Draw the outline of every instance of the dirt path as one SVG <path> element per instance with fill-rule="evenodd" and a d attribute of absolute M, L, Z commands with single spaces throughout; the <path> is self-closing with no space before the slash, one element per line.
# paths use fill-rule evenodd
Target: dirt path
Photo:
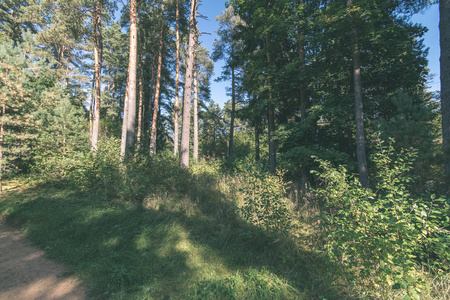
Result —
<path fill-rule="evenodd" d="M 72 300 L 86 300 L 85 291 L 81 284 L 74 279 L 65 275 L 65 267 L 46 258 L 44 252 L 40 250 L 29 242 L 20 231 L 12 228 L 0 222 L 0 300 L 45 300 L 49 299 Z"/>

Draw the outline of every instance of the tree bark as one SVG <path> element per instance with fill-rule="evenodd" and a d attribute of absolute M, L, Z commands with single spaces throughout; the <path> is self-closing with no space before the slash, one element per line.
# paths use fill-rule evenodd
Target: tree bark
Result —
<path fill-rule="evenodd" d="M 195 163 L 199 162 L 198 161 L 198 149 L 199 145 L 198 138 L 198 100 L 199 102 L 198 95 L 198 69 L 197 52 L 199 33 L 198 26 L 196 26 L 195 48 L 194 57 L 194 73 L 193 77 L 194 83 L 193 87 L 194 89 L 193 117 L 193 158 Z"/>
<path fill-rule="evenodd" d="M 137 50 L 137 0 L 130 0 L 130 51 L 129 56 L 128 79 L 127 85 L 128 97 L 128 110 L 126 122 L 126 149 L 124 155 L 125 156 L 129 155 L 133 150 L 135 135 L 136 109 L 136 96 Z"/>
<path fill-rule="evenodd" d="M 142 61 L 142 57 L 139 57 L 139 77 L 138 81 L 139 91 L 139 99 L 138 116 L 137 137 L 137 142 L 136 149 L 138 150 L 140 149 L 142 132 L 142 126 L 143 112 L 144 114 L 143 107 L 143 78 Z"/>
<path fill-rule="evenodd" d="M 440 21 L 439 25 L 440 33 L 440 49 L 441 53 L 440 60 L 440 70 L 441 92 L 441 102 L 442 124 L 443 147 L 445 155 L 445 172 L 446 176 L 450 176 L 450 0 L 440 0 L 439 5 Z"/>
<path fill-rule="evenodd" d="M 100 1 L 97 1 L 95 4 L 93 16 L 94 54 L 94 71 L 95 93 L 95 111 L 94 113 L 91 146 L 93 150 L 97 150 L 97 146 L 99 135 L 100 112 L 101 100 L 101 81 L 102 59 L 102 33 L 101 20 L 102 6 Z"/>
<path fill-rule="evenodd" d="M 231 113 L 230 128 L 229 145 L 229 149 L 228 154 L 230 158 L 233 156 L 234 136 L 235 113 L 236 99 L 235 78 L 235 71 L 234 62 L 232 61 L 231 71 L 232 89 L 232 106 Z M 231 43 L 231 55 L 233 61 L 234 53 L 234 39 Z M 231 24 L 231 28 L 230 26 L 231 36 L 233 36 L 234 27 L 234 23 L 232 21 Z"/>
<path fill-rule="evenodd" d="M 354 25 L 351 33 L 352 45 L 353 76 L 354 90 L 355 116 L 356 126 L 356 146 L 357 158 L 360 180 L 362 186 L 368 189 L 370 185 L 369 181 L 367 164 L 365 147 L 364 124 L 362 93 L 361 67 L 360 64 L 360 53 L 358 43 L 358 31 Z M 353 1 L 354 0 L 347 0 L 347 6 L 351 6 Z"/>
<path fill-rule="evenodd" d="M 120 160 L 122 163 L 124 159 L 126 154 L 126 147 L 127 129 L 128 109 L 128 89 L 127 87 L 125 94 L 123 113 L 122 131 L 121 138 L 121 147 L 120 156 Z"/>
<path fill-rule="evenodd" d="M 232 85 L 232 101 L 230 127 L 229 145 L 229 149 L 228 154 L 231 159 L 233 155 L 234 135 L 235 117 L 236 95 L 235 94 L 235 70 L 234 66 L 231 67 Z"/>
<path fill-rule="evenodd" d="M 195 37 L 197 33 L 196 26 L 197 0 L 191 0 L 190 24 L 189 37 L 189 47 L 188 52 L 187 67 L 185 75 L 184 90 L 183 110 L 182 131 L 181 141 L 180 158 L 180 163 L 181 167 L 188 169 L 189 167 L 189 146 L 190 124 L 191 95 L 193 70 L 195 49 Z"/>
<path fill-rule="evenodd" d="M 161 73 L 162 66 L 163 44 L 163 34 L 164 24 L 161 24 L 160 32 L 159 49 L 158 63 L 157 72 L 155 92 L 155 98 L 153 108 L 153 116 L 151 129 L 150 144 L 150 154 L 156 154 L 157 125 L 157 121 L 159 104 L 160 93 L 160 89 Z M 162 3 L 162 14 L 164 17 L 164 3 Z"/>
<path fill-rule="evenodd" d="M 193 77 L 194 83 L 194 95 L 193 102 L 194 100 L 193 107 L 193 157 L 194 163 L 198 163 L 198 109 L 198 72 L 197 67 L 195 67 L 194 72 L 194 79 Z"/>
<path fill-rule="evenodd" d="M 179 22 L 179 0 L 176 0 L 176 69 L 175 88 L 175 92 L 174 115 L 174 157 L 176 158 L 178 153 L 179 143 L 179 130 L 178 126 L 179 106 L 179 86 L 180 64 L 180 45 Z"/>

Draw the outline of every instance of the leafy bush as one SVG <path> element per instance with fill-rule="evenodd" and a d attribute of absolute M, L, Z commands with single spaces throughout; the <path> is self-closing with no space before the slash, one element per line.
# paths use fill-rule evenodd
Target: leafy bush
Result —
<path fill-rule="evenodd" d="M 122 167 L 119 161 L 119 153 L 117 150 L 120 144 L 120 140 L 114 138 L 108 139 L 105 138 L 98 142 L 98 149 L 96 152 L 92 151 L 86 152 L 77 162 L 70 166 L 68 172 L 69 180 L 67 181 L 74 183 L 77 187 L 91 189 L 103 194 L 107 197 L 117 194 L 121 187 Z"/>
<path fill-rule="evenodd" d="M 387 284 L 394 289 L 404 289 L 407 299 L 411 298 L 418 299 L 423 283 L 418 276 L 418 266 L 422 265 L 438 272 L 448 272 L 450 257 L 449 212 L 449 203 L 447 199 L 430 194 L 415 199 L 409 194 L 407 186 L 413 183 L 413 178 L 408 175 L 416 155 L 412 150 L 396 153 L 391 144 L 380 149 L 373 159 L 377 166 L 376 183 L 373 189 L 362 188 L 357 178 L 348 174 L 345 167 L 333 168 L 329 162 L 318 160 L 323 173 L 316 172 L 322 183 L 322 188 L 316 190 L 317 195 L 324 201 L 324 210 L 320 217 L 322 222 L 326 240 L 326 249 L 328 254 L 338 265 L 350 281 L 358 281 L 360 285 L 363 278 L 372 286 L 381 286 Z"/>
<path fill-rule="evenodd" d="M 291 227 L 291 217 L 287 205 L 285 196 L 286 192 L 286 184 L 283 180 L 282 173 L 279 173 L 275 176 L 269 175 L 256 165 L 247 162 L 242 164 L 240 173 L 243 178 L 241 192 L 243 193 L 244 203 L 240 210 L 244 219 L 249 222 L 261 228 L 270 232 L 287 232 Z"/>

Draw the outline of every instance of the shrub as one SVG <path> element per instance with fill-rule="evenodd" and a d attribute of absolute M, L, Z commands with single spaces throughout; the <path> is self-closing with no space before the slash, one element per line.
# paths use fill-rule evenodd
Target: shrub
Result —
<path fill-rule="evenodd" d="M 270 232 L 277 232 L 286 233 L 291 227 L 291 217 L 287 205 L 285 196 L 286 192 L 286 184 L 280 171 L 277 175 L 269 175 L 260 167 L 254 164 L 247 162 L 241 164 L 240 173 L 243 178 L 241 191 L 243 195 L 244 202 L 240 210 L 242 215 L 245 220 L 261 228 Z"/>
<path fill-rule="evenodd" d="M 409 194 L 407 186 L 413 183 L 413 178 L 408 175 L 416 155 L 413 150 L 395 152 L 392 144 L 379 150 L 373 159 L 377 166 L 376 183 L 373 189 L 362 188 L 356 177 L 348 174 L 345 167 L 333 168 L 329 162 L 318 160 L 323 173 L 315 172 L 322 181 L 322 188 L 317 189 L 316 193 L 324 202 L 324 209 L 321 218 L 325 235 L 327 253 L 338 265 L 350 281 L 363 280 L 374 286 L 387 284 L 394 289 L 404 289 L 407 298 L 418 299 L 423 283 L 418 275 L 418 266 L 422 265 L 439 272 L 448 272 L 450 257 L 448 246 L 450 242 L 449 229 L 449 203 L 447 199 L 430 194 L 415 199 Z"/>

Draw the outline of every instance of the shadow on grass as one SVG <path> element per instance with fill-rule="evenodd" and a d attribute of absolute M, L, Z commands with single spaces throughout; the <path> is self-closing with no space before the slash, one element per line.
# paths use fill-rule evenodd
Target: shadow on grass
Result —
<path fill-rule="evenodd" d="M 7 212 L 7 219 L 11 222 L 26 228 L 28 236 L 52 257 L 69 265 L 74 274 L 84 281 L 92 297 L 98 299 L 193 299 L 315 299 L 321 296 L 330 299 L 351 298 L 342 291 L 331 286 L 336 279 L 326 266 L 327 262 L 314 253 L 299 249 L 294 240 L 285 239 L 281 241 L 242 221 L 237 215 L 234 203 L 228 199 L 229 195 L 220 192 L 213 183 L 216 179 L 209 175 L 192 175 L 181 169 L 175 176 L 178 180 L 148 180 L 145 194 L 141 192 L 133 201 L 105 200 L 103 196 L 92 192 L 68 188 L 43 186 L 8 194 L 5 200 L 0 201 L 0 209 Z"/>

